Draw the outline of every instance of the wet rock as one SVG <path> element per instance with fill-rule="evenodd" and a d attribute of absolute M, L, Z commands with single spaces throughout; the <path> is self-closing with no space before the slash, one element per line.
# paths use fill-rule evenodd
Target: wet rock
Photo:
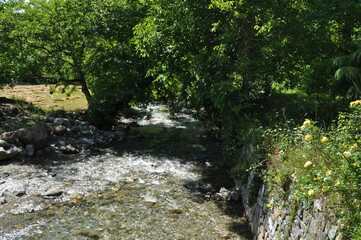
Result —
<path fill-rule="evenodd" d="M 66 121 L 66 119 L 64 118 L 55 118 L 53 124 L 56 125 L 64 125 Z"/>
<path fill-rule="evenodd" d="M 81 127 L 81 131 L 84 132 L 90 132 L 90 129 L 88 125 L 84 125 Z"/>
<path fill-rule="evenodd" d="M 230 200 L 235 201 L 239 201 L 241 197 L 240 191 L 238 190 L 231 190 L 230 193 Z"/>
<path fill-rule="evenodd" d="M 95 144 L 93 143 L 95 142 L 91 139 L 85 138 L 80 139 L 85 143 L 91 145 Z"/>
<path fill-rule="evenodd" d="M 27 157 L 28 155 L 29 157 L 34 155 L 34 150 L 35 152 L 34 146 L 30 144 L 27 144 L 25 147 Z"/>
<path fill-rule="evenodd" d="M 83 126 L 89 125 L 90 124 L 84 121 L 79 121 L 79 123 L 82 127 Z"/>
<path fill-rule="evenodd" d="M 46 122 L 51 123 L 53 123 L 55 119 L 56 118 L 50 116 L 46 118 Z"/>
<path fill-rule="evenodd" d="M 57 197 L 63 194 L 63 191 L 58 189 L 51 189 L 47 191 L 43 194 L 43 196 L 50 197 Z"/>
<path fill-rule="evenodd" d="M 71 126 L 71 130 L 70 128 L 71 132 L 75 133 L 79 133 L 81 131 L 81 127 L 77 125 L 72 127 Z"/>
<path fill-rule="evenodd" d="M 21 189 L 14 191 L 14 195 L 17 197 L 20 197 L 26 195 L 26 190 L 24 189 Z"/>
<path fill-rule="evenodd" d="M 3 160 L 5 160 L 9 158 L 6 150 L 2 147 L 0 147 L 0 161 Z"/>
<path fill-rule="evenodd" d="M 9 150 L 6 150 L 2 147 L 0 147 L 0 161 L 3 160 L 5 160 L 13 158 L 23 153 L 24 150 L 21 148 L 17 147 L 13 145 Z"/>
<path fill-rule="evenodd" d="M 57 125 L 55 126 L 54 126 L 53 130 L 54 134 L 58 136 L 62 136 L 67 132 L 67 128 L 63 125 Z"/>
<path fill-rule="evenodd" d="M 5 132 L 1 134 L 1 139 L 5 141 L 6 142 L 14 144 L 18 143 L 18 140 L 16 136 L 15 137 L 15 132 Z"/>
<path fill-rule="evenodd" d="M 11 144 L 6 141 L 5 141 L 1 139 L 0 140 L 0 147 L 2 147 L 6 149 L 10 148 Z"/>
<path fill-rule="evenodd" d="M 13 146 L 8 150 L 8 155 L 9 153 L 10 157 L 14 157 L 20 154 L 23 154 L 24 153 L 24 149 L 21 147 Z"/>
<path fill-rule="evenodd" d="M 3 172 L 0 176 L 3 178 L 8 178 L 11 174 L 8 172 Z"/>
<path fill-rule="evenodd" d="M 103 142 L 103 140 L 101 136 L 98 135 L 93 138 L 93 139 L 96 145 L 97 144 L 102 144 Z"/>
<path fill-rule="evenodd" d="M 81 133 L 84 135 L 90 135 L 92 133 L 89 131 L 85 131 L 81 130 Z"/>
<path fill-rule="evenodd" d="M 43 122 L 40 123 L 30 128 L 25 130 L 21 130 L 16 133 L 16 136 L 21 143 L 25 145 L 28 144 L 32 144 L 36 150 L 39 149 L 47 147 L 49 144 L 51 139 L 49 127 Z"/>
<path fill-rule="evenodd" d="M 224 200 L 231 200 L 231 191 L 230 191 L 227 189 L 223 187 L 222 187 L 219 192 L 220 193 L 218 193 L 215 195 Z"/>
<path fill-rule="evenodd" d="M 80 152 L 78 149 L 71 145 L 66 145 L 68 146 L 61 146 L 59 149 L 59 151 L 65 154 L 76 154 Z"/>

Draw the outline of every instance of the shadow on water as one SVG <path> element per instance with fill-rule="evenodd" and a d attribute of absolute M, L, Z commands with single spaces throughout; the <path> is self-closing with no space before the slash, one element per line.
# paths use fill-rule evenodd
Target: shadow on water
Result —
<path fill-rule="evenodd" d="M 190 162 L 197 165 L 202 177 L 199 181 L 185 183 L 184 187 L 191 191 L 193 198 L 197 200 L 199 195 L 207 199 L 207 196 L 215 196 L 221 188 L 231 189 L 234 185 L 234 182 L 230 175 L 223 156 L 221 143 L 200 121 L 189 121 L 189 117 L 174 117 L 172 126 L 162 123 L 139 125 L 131 127 L 126 141 L 113 147 L 120 157 L 125 152 L 146 153 L 157 158 L 177 159 L 186 164 Z M 246 239 L 252 239 L 252 234 L 247 219 L 245 218 L 244 209 L 240 199 L 237 201 L 230 201 L 218 200 L 217 205 L 224 213 L 232 217 L 235 221 L 229 224 L 228 229 L 233 232 Z"/>

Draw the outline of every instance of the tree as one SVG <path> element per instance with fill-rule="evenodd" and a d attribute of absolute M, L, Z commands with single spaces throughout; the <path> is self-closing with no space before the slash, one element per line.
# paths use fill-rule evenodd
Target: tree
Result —
<path fill-rule="evenodd" d="M 104 111 L 111 106 L 115 106 L 110 113 L 114 114 L 143 92 L 143 86 L 149 79 L 145 78 L 144 61 L 136 56 L 131 40 L 133 33 L 132 29 L 140 20 L 144 16 L 145 8 L 138 0 L 93 0 L 85 1 L 63 0 L 14 0 L 4 3 L 5 9 L 1 19 L 1 26 L 8 31 L 1 32 L 7 37 L 1 40 L 3 44 L 6 54 L 1 57 L 1 66 L 3 78 L 11 82 L 16 82 L 20 81 L 31 82 L 65 84 L 79 84 L 88 101 L 91 110 L 97 111 L 101 106 L 105 105 Z M 102 112 L 97 115 L 106 117 Z M 100 123 L 102 118 L 98 118 Z"/>
<path fill-rule="evenodd" d="M 337 86 L 336 92 L 339 94 L 344 94 L 356 99 L 361 96 L 361 46 L 350 55 L 339 56 L 334 59 L 334 65 L 339 69 L 335 72 L 336 88 Z"/>

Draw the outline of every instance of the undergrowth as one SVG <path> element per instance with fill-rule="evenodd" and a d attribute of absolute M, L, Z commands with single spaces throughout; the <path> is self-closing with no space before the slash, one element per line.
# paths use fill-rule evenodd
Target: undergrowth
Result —
<path fill-rule="evenodd" d="M 307 118 L 300 127 L 294 128 L 287 126 L 263 130 L 262 140 L 263 144 L 259 146 L 260 152 L 264 151 L 263 160 L 256 162 L 249 168 L 261 177 L 267 184 L 269 192 L 281 190 L 291 204 L 296 203 L 309 203 L 316 199 L 321 198 L 326 200 L 326 204 L 337 217 L 344 233 L 352 239 L 361 239 L 361 154 L 361 100 L 351 102 L 348 112 L 341 112 L 328 130 L 321 128 L 317 122 Z"/>

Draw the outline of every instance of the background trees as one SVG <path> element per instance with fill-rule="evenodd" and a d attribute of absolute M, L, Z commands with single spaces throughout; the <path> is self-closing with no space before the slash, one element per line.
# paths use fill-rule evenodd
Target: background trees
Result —
<path fill-rule="evenodd" d="M 341 2 L 332 0 L 324 1 L 246 1 L 203 0 L 199 1 L 177 0 L 171 1 L 153 0 L 145 2 L 150 6 L 146 16 L 135 28 L 135 43 L 140 54 L 151 61 L 151 66 L 148 70 L 149 75 L 154 76 L 153 91 L 158 96 L 189 105 L 198 109 L 203 109 L 208 117 L 221 128 L 230 141 L 244 136 L 250 122 L 255 123 L 254 118 L 258 118 L 261 125 L 267 124 L 284 119 L 283 115 L 294 118 L 312 117 L 318 119 L 325 117 L 329 121 L 337 110 L 332 104 L 335 98 L 331 97 L 336 82 L 333 77 L 332 58 L 352 51 L 360 38 L 360 3 L 356 1 Z M 270 111 L 284 112 L 280 120 L 269 119 Z M 344 97 L 342 91 L 336 91 L 336 95 Z"/>
<path fill-rule="evenodd" d="M 108 127 L 116 113 L 133 101 L 142 101 L 147 97 L 168 101 L 174 107 L 184 104 L 203 111 L 207 117 L 226 132 L 236 133 L 248 120 L 246 116 L 268 112 L 281 107 L 285 102 L 294 104 L 284 113 L 295 114 L 299 112 L 300 98 L 308 97 L 304 104 L 313 106 L 306 111 L 316 116 L 321 114 L 317 107 L 321 100 L 337 95 L 344 95 L 334 78 L 333 57 L 352 53 L 360 40 L 360 2 L 355 0 L 343 2 L 334 0 L 320 1 L 297 1 L 287 2 L 279 0 L 266 1 L 204 0 L 195 1 L 185 0 L 96 0 L 84 1 L 62 0 L 33 0 L 29 1 L 14 0 L 1 3 L 0 28 L 2 37 L 0 41 L 0 71 L 2 83 L 24 81 L 29 82 L 80 84 L 89 102 L 93 117 Z M 267 117 L 261 116 L 262 124 L 267 124 Z M 309 106 L 302 106 L 303 111 Z M 292 99 L 284 100 L 285 96 Z"/>
<path fill-rule="evenodd" d="M 92 110 L 94 119 L 100 123 L 105 120 L 104 116 L 109 115 L 109 119 L 114 117 L 114 113 L 126 105 L 136 96 L 142 94 L 142 89 L 147 80 L 144 75 L 144 60 L 137 57 L 132 49 L 131 39 L 133 26 L 138 23 L 144 12 L 144 7 L 137 1 L 92 0 L 88 1 L 58 0 L 47 1 L 43 0 L 34 0 L 30 1 L 9 1 L 2 3 L 1 22 L 2 31 L 1 50 L 5 53 L 1 56 L 0 63 L 2 82 L 26 82 L 67 84 L 80 84 Z M 104 122 L 104 126 L 110 125 Z"/>
<path fill-rule="evenodd" d="M 334 59 L 334 65 L 338 68 L 335 74 L 336 85 L 335 85 L 338 89 L 338 91 L 342 93 L 347 96 L 347 95 L 358 99 L 361 95 L 361 46 L 359 49 L 355 50 L 352 54 L 348 55 L 340 56 Z"/>

